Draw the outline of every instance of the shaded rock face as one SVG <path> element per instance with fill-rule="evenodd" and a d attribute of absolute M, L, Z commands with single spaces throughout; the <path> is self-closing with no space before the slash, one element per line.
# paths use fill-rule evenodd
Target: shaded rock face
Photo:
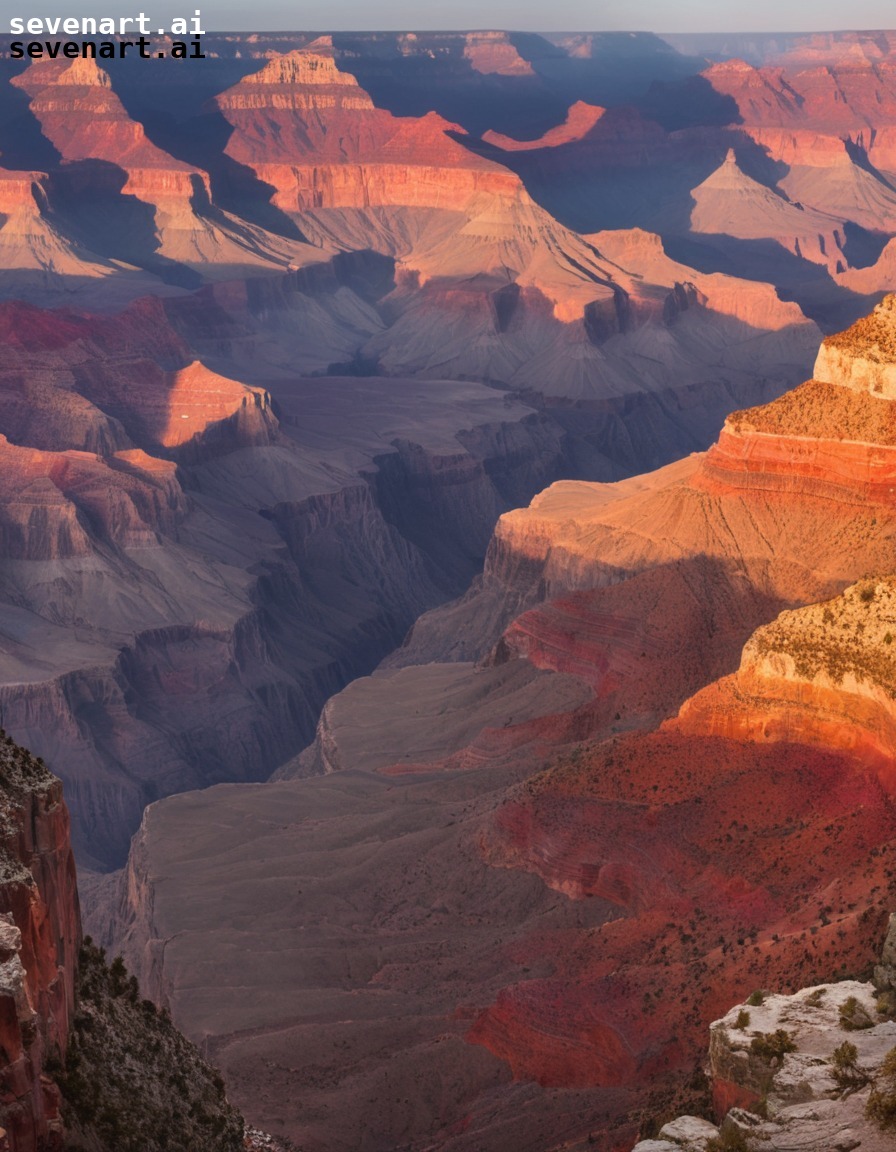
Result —
<path fill-rule="evenodd" d="M 0 1096 L 0 1127 L 5 1128 L 11 1152 L 33 1152 L 66 1148 L 60 1110 L 60 1094 L 52 1076 L 66 1056 L 75 1003 L 76 969 L 81 930 L 74 862 L 69 837 L 69 823 L 60 782 L 5 735 L 0 748 L 0 814 L 2 825 L 0 893 L 0 1010 L 2 1014 L 2 1092 Z"/>
<path fill-rule="evenodd" d="M 75 822 L 75 842 L 87 862 L 104 868 L 122 861 L 144 805 L 170 792 L 223 780 L 263 779 L 302 750 L 328 697 L 398 644 L 420 612 L 461 591 L 480 569 L 495 519 L 561 474 L 619 474 L 647 453 L 668 455 L 667 432 L 674 424 L 689 446 L 702 441 L 713 421 L 701 401 L 695 419 L 662 394 L 610 401 L 590 414 L 466 382 L 397 377 L 325 376 L 296 380 L 292 354 L 319 357 L 314 340 L 335 341 L 348 308 L 353 323 L 389 285 L 391 261 L 348 258 L 250 290 L 239 284 L 169 301 L 147 298 L 102 317 L 8 302 L 0 307 L 0 332 L 5 352 L 0 378 L 0 480 L 8 645 L 3 661 L 5 719 L 18 738 L 63 768 Z M 722 387 L 732 400 L 754 392 L 741 377 Z M 646 252 L 673 282 L 655 237 Z M 604 437 L 618 445 L 618 460 L 599 449 Z M 789 327 L 792 306 L 780 304 L 782 323 Z M 717 387 L 709 409 L 723 404 Z"/>
<path fill-rule="evenodd" d="M 121 863 L 145 804 L 174 790 L 230 779 L 263 779 L 307 744 L 325 699 L 396 646 L 420 611 L 462 589 L 478 569 L 496 516 L 568 467 L 572 454 L 564 428 L 529 406 L 479 384 L 331 377 L 250 385 L 207 367 L 178 329 L 197 326 L 157 300 L 144 300 L 109 318 L 45 311 L 18 303 L 0 306 L 5 357 L 0 379 L 0 415 L 9 431 L 0 442 L 1 533 L 10 644 L 4 655 L 4 719 L 19 738 L 62 766 L 75 819 L 75 844 L 95 864 Z"/>
<path fill-rule="evenodd" d="M 140 1003 L 136 981 L 129 978 L 120 959 L 108 967 L 103 952 L 83 940 L 76 877 L 61 781 L 2 732 L 0 736 L 0 1142 L 6 1152 L 157 1152 L 173 1146 L 212 1152 L 236 1152 L 243 1148 L 243 1122 L 225 1099 L 221 1079 L 200 1058 L 198 1053 L 149 1002 Z"/>

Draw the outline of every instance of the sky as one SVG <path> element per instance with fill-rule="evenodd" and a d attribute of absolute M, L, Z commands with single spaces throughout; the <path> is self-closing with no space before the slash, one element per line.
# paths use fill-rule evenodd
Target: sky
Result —
<path fill-rule="evenodd" d="M 359 0 L 0 0 L 0 32 L 8 31 L 8 20 L 14 16 L 130 16 L 144 10 L 153 22 L 169 22 L 172 16 L 191 16 L 199 6 L 205 29 L 367 30 L 404 30 L 494 28 L 540 31 L 577 30 L 645 30 L 661 32 L 724 31 L 802 31 L 896 27 L 896 11 L 891 0 L 745 0 L 603 0 Z"/>

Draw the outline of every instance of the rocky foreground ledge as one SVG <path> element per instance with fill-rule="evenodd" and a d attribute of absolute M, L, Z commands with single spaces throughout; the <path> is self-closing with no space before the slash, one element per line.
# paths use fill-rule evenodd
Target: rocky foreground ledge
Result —
<path fill-rule="evenodd" d="M 896 918 L 894 914 L 873 982 L 845 981 L 806 988 L 790 996 L 757 992 L 711 1025 L 708 1071 L 719 1126 L 699 1117 L 682 1116 L 662 1126 L 657 1138 L 640 1141 L 632 1152 L 818 1152 L 892 1152 L 896 1138 Z"/>

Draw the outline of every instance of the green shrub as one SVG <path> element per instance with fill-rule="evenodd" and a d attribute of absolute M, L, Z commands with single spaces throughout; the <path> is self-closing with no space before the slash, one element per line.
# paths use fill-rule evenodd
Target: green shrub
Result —
<path fill-rule="evenodd" d="M 839 1013 L 840 1026 L 847 1031 L 863 1030 L 873 1027 L 874 1022 L 868 1012 L 855 996 L 851 996 L 840 1006 Z"/>
<path fill-rule="evenodd" d="M 796 1051 L 796 1045 L 791 1034 L 783 1029 L 779 1029 L 772 1033 L 760 1033 L 751 1040 L 750 1051 L 761 1059 L 769 1063 L 782 1061 L 785 1054 Z"/>
<path fill-rule="evenodd" d="M 845 1041 L 834 1050 L 831 1058 L 833 1078 L 839 1087 L 845 1091 L 854 1091 L 866 1085 L 869 1081 L 869 1075 L 857 1065 L 858 1053 L 856 1046 L 848 1041 Z"/>
<path fill-rule="evenodd" d="M 741 1130 L 730 1123 L 721 1129 L 718 1137 L 710 1139 L 705 1146 L 706 1152 L 749 1152 L 749 1146 Z"/>
<path fill-rule="evenodd" d="M 766 992 L 762 990 L 755 990 L 748 998 L 746 1002 L 749 1006 L 756 1007 L 761 1006 L 764 1002 L 766 996 Z"/>
<path fill-rule="evenodd" d="M 891 1129 L 896 1127 L 896 1048 L 892 1048 L 884 1059 L 866 1107 L 866 1116 L 883 1129 Z"/>
<path fill-rule="evenodd" d="M 750 1013 L 742 1008 L 739 1012 L 734 1025 L 734 1028 L 738 1030 L 743 1031 L 749 1026 L 751 1019 Z"/>

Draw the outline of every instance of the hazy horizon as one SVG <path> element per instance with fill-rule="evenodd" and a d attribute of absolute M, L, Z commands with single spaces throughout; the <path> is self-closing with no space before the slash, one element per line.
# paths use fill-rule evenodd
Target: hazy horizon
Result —
<path fill-rule="evenodd" d="M 842 0 L 820 0 L 816 3 L 739 0 L 723 8 L 709 0 L 695 0 L 674 7 L 674 17 L 664 0 L 642 0 L 633 4 L 612 0 L 598 4 L 577 0 L 558 0 L 550 5 L 550 17 L 546 20 L 545 5 L 529 0 L 512 3 L 501 0 L 458 0 L 430 5 L 424 9 L 408 0 L 387 0 L 374 4 L 351 0 L 322 0 L 296 5 L 279 0 L 260 0 L 249 8 L 243 0 L 137 0 L 113 4 L 76 0 L 63 3 L 54 0 L 36 5 L 18 0 L 0 0 L 0 31 L 7 31 L 10 17 L 125 16 L 146 12 L 152 21 L 169 21 L 176 16 L 190 16 L 200 7 L 204 29 L 211 31 L 425 31 L 492 30 L 547 32 L 627 32 L 735 34 L 769 34 L 888 29 L 896 24 L 891 6 L 878 0 L 870 0 L 850 6 L 846 20 Z"/>

